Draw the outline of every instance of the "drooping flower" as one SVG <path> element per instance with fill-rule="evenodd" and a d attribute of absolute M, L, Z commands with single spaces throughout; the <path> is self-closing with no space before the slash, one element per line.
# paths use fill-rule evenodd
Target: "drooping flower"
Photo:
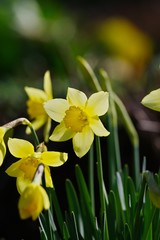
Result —
<path fill-rule="evenodd" d="M 44 137 L 45 141 L 48 141 L 49 132 L 51 127 L 51 120 L 46 113 L 42 104 L 48 100 L 53 98 L 52 91 L 52 87 L 50 75 L 49 71 L 47 71 L 44 76 L 44 90 L 42 90 L 35 88 L 29 87 L 25 87 L 25 90 L 29 98 L 27 101 L 27 111 L 30 118 L 31 121 L 32 119 L 32 124 L 35 130 L 37 130 L 43 126 L 44 124 Z M 30 131 L 29 127 L 27 127 L 26 131 L 29 135 Z"/>
<path fill-rule="evenodd" d="M 50 204 L 49 201 L 48 196 L 44 188 L 38 184 L 30 183 L 25 189 L 21 196 L 19 200 L 18 207 L 21 219 L 26 219 L 30 217 L 32 217 L 33 220 L 37 220 L 36 219 L 42 211 L 44 209 L 49 209 Z"/>
<path fill-rule="evenodd" d="M 43 209 L 49 209 L 50 205 L 49 199 L 47 194 L 45 190 L 42 186 L 40 186 L 41 181 L 44 168 L 44 166 L 40 164 L 38 167 L 33 180 L 24 190 L 21 195 L 19 200 L 18 205 L 19 212 L 21 219 L 26 219 L 30 217 L 32 217 L 33 220 L 36 220 L 38 216 L 39 216 Z"/>
<path fill-rule="evenodd" d="M 145 106 L 153 110 L 158 111 L 160 112 L 160 87 L 159 89 L 152 91 L 147 95 L 143 98 L 141 103 Z"/>
<path fill-rule="evenodd" d="M 8 168 L 7 168 L 6 172 L 9 176 L 16 177 L 17 179 L 17 188 L 20 194 L 21 193 L 22 193 L 26 186 L 32 181 L 37 168 L 39 164 L 44 164 L 45 182 L 47 187 L 53 187 L 53 185 L 49 166 L 53 167 L 57 167 L 60 166 L 65 163 L 68 157 L 67 153 L 64 153 L 52 151 L 48 151 L 43 149 L 42 151 L 38 150 L 36 153 L 34 150 L 34 146 L 29 142 L 25 140 L 21 139 L 14 138 L 10 138 L 8 141 L 8 146 L 9 150 L 13 156 L 17 158 L 21 158 L 20 160 L 14 163 Z"/>
<path fill-rule="evenodd" d="M 48 115 L 54 120 L 60 123 L 54 130 L 51 136 L 50 135 L 50 140 L 55 141 L 64 141 L 68 140 L 72 138 L 73 144 L 73 148 L 77 156 L 80 157 L 84 156 L 89 150 L 94 139 L 94 134 L 98 136 L 108 136 L 109 132 L 105 128 L 102 123 L 99 117 L 103 115 L 107 112 L 109 104 L 109 96 L 108 92 L 101 91 L 93 94 L 87 99 L 87 96 L 82 92 L 78 90 L 72 88 L 68 88 L 67 99 L 53 99 L 48 101 L 43 105 Z"/>
<path fill-rule="evenodd" d="M 4 140 L 4 136 L 6 132 L 6 128 L 4 127 L 0 127 L 0 166 L 1 166 L 5 157 L 6 152 L 6 148 Z"/>

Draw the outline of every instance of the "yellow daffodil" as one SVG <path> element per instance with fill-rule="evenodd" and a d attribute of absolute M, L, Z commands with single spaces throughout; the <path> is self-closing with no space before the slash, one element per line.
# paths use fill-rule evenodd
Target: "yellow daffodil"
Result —
<path fill-rule="evenodd" d="M 2 165 L 6 152 L 6 148 L 4 140 L 4 136 L 6 132 L 6 128 L 4 127 L 0 127 L 0 167 Z"/>
<path fill-rule="evenodd" d="M 37 218 L 44 208 L 45 210 L 49 209 L 50 205 L 49 199 L 47 194 L 44 188 L 41 186 L 40 185 L 42 179 L 42 175 L 44 170 L 44 165 L 40 164 L 39 164 L 36 170 L 33 180 L 24 190 L 19 200 L 18 206 L 19 212 L 21 219 L 26 219 L 30 217 L 34 220 Z"/>
<path fill-rule="evenodd" d="M 26 219 L 30 217 L 34 220 L 37 218 L 44 208 L 45 210 L 49 209 L 50 205 L 49 199 L 47 194 L 44 188 L 41 186 L 33 182 L 28 185 L 23 192 L 19 200 L 18 207 L 21 219 Z"/>
<path fill-rule="evenodd" d="M 109 103 L 108 98 L 109 97 L 108 92 L 101 91 L 93 94 L 87 99 L 86 95 L 82 92 L 78 90 L 72 88 L 68 88 L 67 99 L 54 99 L 50 100 L 44 104 L 44 107 L 49 116 L 54 120 L 60 123 L 54 130 L 51 136 L 50 135 L 50 140 L 55 141 L 65 141 L 69 139 L 73 138 L 73 147 L 75 152 L 78 157 L 82 157 L 88 152 L 90 148 L 94 138 L 94 134 L 98 136 L 108 136 L 109 132 L 105 128 L 102 123 L 99 117 L 103 115 L 107 112 Z"/>
<path fill-rule="evenodd" d="M 6 171 L 8 175 L 13 177 L 17 177 L 17 188 L 20 194 L 22 192 L 28 184 L 32 181 L 37 168 L 39 164 L 43 164 L 45 168 L 44 169 L 46 186 L 49 187 L 53 187 L 52 179 L 50 174 L 50 170 L 49 166 L 55 167 L 60 166 L 65 163 L 68 157 L 69 156 L 65 153 L 50 151 L 35 152 L 34 150 L 34 146 L 29 142 L 25 140 L 13 138 L 8 139 L 8 146 L 9 150 L 13 156 L 17 158 L 21 158 L 20 160 L 12 164 Z"/>
<path fill-rule="evenodd" d="M 160 88 L 151 92 L 142 99 L 142 104 L 147 107 L 153 110 L 158 111 L 160 112 Z"/>
<path fill-rule="evenodd" d="M 49 132 L 51 127 L 51 120 L 46 113 L 42 104 L 48 100 L 53 98 L 52 93 L 52 87 L 50 75 L 49 71 L 47 71 L 44 76 L 44 91 L 39 89 L 29 87 L 25 87 L 25 90 L 29 98 L 27 102 L 27 111 L 29 116 L 31 120 L 33 120 L 32 124 L 35 130 L 37 130 L 43 126 L 44 124 L 44 137 L 45 141 L 48 141 Z M 30 131 L 29 127 L 27 127 L 26 131 L 29 135 Z"/>

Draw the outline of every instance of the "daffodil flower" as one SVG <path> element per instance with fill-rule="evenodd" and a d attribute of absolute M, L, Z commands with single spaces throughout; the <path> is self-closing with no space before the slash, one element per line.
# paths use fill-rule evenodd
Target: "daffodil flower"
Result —
<path fill-rule="evenodd" d="M 36 220 L 40 213 L 41 213 L 43 209 L 49 209 L 50 205 L 50 204 L 47 193 L 43 187 L 39 185 L 34 183 L 30 183 L 25 189 L 21 196 L 19 200 L 18 205 L 19 212 L 21 219 L 26 219 L 30 217 L 32 217 L 33 220 Z"/>
<path fill-rule="evenodd" d="M 4 136 L 6 132 L 6 128 L 4 127 L 0 127 L 0 166 L 1 166 L 5 157 L 6 152 L 6 148 L 4 140 Z"/>
<path fill-rule="evenodd" d="M 73 142 L 73 148 L 77 156 L 80 157 L 84 156 L 89 150 L 94 139 L 94 134 L 98 136 L 108 136 L 109 132 L 105 128 L 102 123 L 99 117 L 103 115 L 107 112 L 109 104 L 109 99 L 108 101 L 109 96 L 108 92 L 101 91 L 93 94 L 87 99 L 87 96 L 82 92 L 78 90 L 72 88 L 68 88 L 67 99 L 53 99 L 48 101 L 43 105 L 48 115 L 54 120 L 60 123 L 54 130 L 51 136 L 50 135 L 50 140 L 55 141 L 64 141 L 68 140 L 72 138 Z"/>
<path fill-rule="evenodd" d="M 21 219 L 26 219 L 30 217 L 32 217 L 33 220 L 36 220 L 38 216 L 39 216 L 43 209 L 47 210 L 50 206 L 50 204 L 48 196 L 44 188 L 41 186 L 40 185 L 42 179 L 42 175 L 44 170 L 44 165 L 40 164 L 39 164 L 36 171 L 35 175 L 32 182 L 25 188 L 21 195 L 19 200 L 18 205 L 19 212 Z"/>
<path fill-rule="evenodd" d="M 153 110 L 158 111 L 160 112 L 160 88 L 151 92 L 143 98 L 141 103 L 145 106 Z"/>
<path fill-rule="evenodd" d="M 44 164 L 45 182 L 47 187 L 53 187 L 53 185 L 49 166 L 53 167 L 57 167 L 60 166 L 65 163 L 68 157 L 67 153 L 64 153 L 52 151 L 42 151 L 35 152 L 34 150 L 34 146 L 29 142 L 25 140 L 21 139 L 13 138 L 9 138 L 8 142 L 8 146 L 9 150 L 13 156 L 17 158 L 21 158 L 20 160 L 12 164 L 6 171 L 6 172 L 9 176 L 16 177 L 17 179 L 17 188 L 20 194 L 22 192 L 28 184 L 32 181 L 37 168 L 39 164 Z"/>
<path fill-rule="evenodd" d="M 49 71 L 47 71 L 44 76 L 44 91 L 42 90 L 30 87 L 25 87 L 25 90 L 29 98 L 27 101 L 27 111 L 30 118 L 31 121 L 32 119 L 32 124 L 35 130 L 37 130 L 43 126 L 44 124 L 44 137 L 45 141 L 48 141 L 49 133 L 51 126 L 51 120 L 46 113 L 42 104 L 48 100 L 53 98 L 52 93 L 52 87 L 50 75 Z M 30 128 L 28 126 L 26 130 L 27 134 L 31 133 L 30 132 Z"/>

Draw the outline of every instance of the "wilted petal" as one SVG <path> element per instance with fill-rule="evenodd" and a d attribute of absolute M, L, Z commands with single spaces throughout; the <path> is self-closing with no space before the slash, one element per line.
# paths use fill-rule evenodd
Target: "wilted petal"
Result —
<path fill-rule="evenodd" d="M 76 89 L 72 88 L 68 88 L 67 99 L 70 105 L 72 105 L 82 107 L 80 106 L 84 107 L 86 103 L 87 99 L 86 95 L 82 92 Z"/>
<path fill-rule="evenodd" d="M 96 118 L 92 118 L 90 121 L 90 124 L 89 124 L 91 128 L 95 134 L 95 135 L 100 136 L 107 136 L 111 133 L 107 131 L 107 130 L 103 125 L 101 121 L 98 117 L 94 117 Z"/>
<path fill-rule="evenodd" d="M 34 149 L 33 145 L 29 142 L 25 140 L 21 139 L 13 138 L 9 138 L 8 143 L 9 150 L 13 156 L 17 157 L 18 158 L 23 158 L 29 155 L 34 153 Z"/>
<path fill-rule="evenodd" d="M 54 167 L 60 166 L 66 162 L 68 157 L 67 153 L 56 152 L 52 151 L 47 151 L 49 152 L 43 152 L 41 155 L 41 160 L 42 158 L 41 162 L 45 165 L 51 166 Z"/>
<path fill-rule="evenodd" d="M 77 156 L 81 158 L 82 157 L 88 152 L 92 144 L 94 139 L 94 135 L 92 130 L 86 126 L 85 131 L 77 133 L 73 138 L 73 147 L 75 152 Z"/>
<path fill-rule="evenodd" d="M 64 123 L 63 121 L 57 126 L 56 127 L 53 132 L 49 139 L 53 141 L 66 141 L 72 138 L 74 135 L 73 131 L 69 128 L 66 128 Z"/>
<path fill-rule="evenodd" d="M 48 71 L 47 70 L 44 76 L 44 90 L 47 95 L 48 99 L 48 100 L 53 98 L 52 91 L 52 85 L 51 81 L 50 72 Z"/>
<path fill-rule="evenodd" d="M 92 116 L 96 115 L 101 116 L 105 114 L 108 110 L 109 104 L 109 96 L 108 92 L 101 91 L 96 93 L 95 93 L 90 96 L 87 103 L 86 112 L 88 111 Z"/>
<path fill-rule="evenodd" d="M 68 104 L 67 100 L 63 99 L 54 99 L 50 100 L 44 103 L 44 108 L 47 113 L 50 117 L 51 118 L 54 120 L 58 122 L 61 122 L 63 119 L 65 115 L 65 111 L 69 108 L 69 104 Z"/>
<path fill-rule="evenodd" d="M 151 92 L 146 96 L 143 98 L 142 103 L 143 105 L 153 110 L 159 111 L 160 113 L 160 88 Z"/>

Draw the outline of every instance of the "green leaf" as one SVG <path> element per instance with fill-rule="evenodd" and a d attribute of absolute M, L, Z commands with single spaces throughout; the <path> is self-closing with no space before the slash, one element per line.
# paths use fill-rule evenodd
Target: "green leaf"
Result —
<path fill-rule="evenodd" d="M 107 215 L 108 223 L 108 227 L 109 235 L 110 239 L 115 239 L 116 234 L 117 230 L 117 224 L 120 219 L 120 217 L 117 213 L 117 205 L 115 193 L 112 191 L 110 191 L 108 197 Z"/>
<path fill-rule="evenodd" d="M 70 212 L 74 212 L 77 225 L 78 225 L 78 229 L 82 236 L 84 235 L 84 231 L 83 222 L 82 218 L 81 213 L 80 207 L 78 199 L 76 192 L 72 183 L 68 178 L 66 181 L 66 186 L 67 198 L 69 206 Z"/>
<path fill-rule="evenodd" d="M 70 238 L 70 236 L 67 224 L 65 223 L 67 222 L 64 222 L 63 227 L 63 239 L 65 240 L 69 240 Z"/>
<path fill-rule="evenodd" d="M 124 226 L 124 240 L 131 240 L 132 239 L 131 236 L 131 231 L 128 224 L 126 223 Z"/>
<path fill-rule="evenodd" d="M 78 165 L 76 165 L 75 170 L 78 187 L 79 192 L 80 196 L 79 198 L 81 211 L 82 211 L 82 216 L 84 224 L 84 239 L 91 239 L 93 235 L 94 238 L 95 236 L 95 239 L 99 239 L 97 238 L 98 232 L 97 225 L 95 217 L 93 213 L 92 204 L 91 200 L 87 187 L 84 177 L 80 168 Z"/>
<path fill-rule="evenodd" d="M 88 62 L 83 58 L 79 56 L 78 58 L 77 56 L 77 61 L 79 65 L 81 72 L 84 78 L 88 83 L 88 85 L 92 88 L 90 89 L 95 89 L 95 87 L 97 91 L 101 91 L 101 86 L 100 86 L 97 78 Z"/>

